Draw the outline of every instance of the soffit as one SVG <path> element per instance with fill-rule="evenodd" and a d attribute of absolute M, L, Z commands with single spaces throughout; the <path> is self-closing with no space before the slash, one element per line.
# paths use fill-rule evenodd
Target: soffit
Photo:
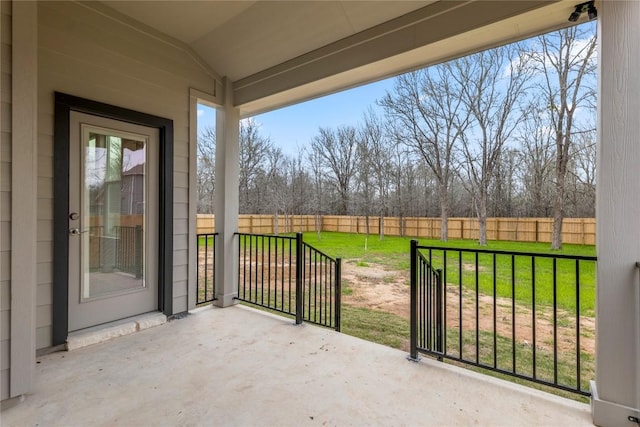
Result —
<path fill-rule="evenodd" d="M 518 40 L 569 25 L 567 18 L 576 5 L 574 0 L 426 0 L 422 1 L 149 1 L 145 2 L 111 1 L 90 4 L 99 5 L 102 12 L 110 9 L 115 19 L 125 20 L 151 35 L 175 41 L 196 54 L 193 58 L 206 64 L 214 75 L 227 77 L 232 84 L 233 102 L 241 108 L 242 115 L 251 115 L 366 83 L 508 42 Z"/>
<path fill-rule="evenodd" d="M 110 1 L 103 3 L 118 12 L 157 30 L 188 45 L 218 73 L 234 81 L 251 75 L 405 14 L 434 2 L 434 0 L 417 1 L 151 1 Z"/>

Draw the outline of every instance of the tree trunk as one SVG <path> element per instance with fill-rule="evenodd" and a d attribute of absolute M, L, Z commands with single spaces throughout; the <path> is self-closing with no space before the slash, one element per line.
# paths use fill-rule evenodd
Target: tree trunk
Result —
<path fill-rule="evenodd" d="M 444 242 L 448 241 L 448 223 L 449 207 L 448 194 L 447 188 L 443 185 L 439 185 L 439 199 L 441 211 L 441 231 L 440 240 Z"/>
<path fill-rule="evenodd" d="M 370 233 L 369 222 L 369 213 L 367 212 L 365 216 L 365 221 L 366 221 L 365 225 L 365 229 L 366 237 L 368 238 Z"/>
<path fill-rule="evenodd" d="M 564 200 L 565 182 L 565 178 L 564 173 L 559 172 L 557 177 L 555 189 L 555 194 L 553 206 L 553 226 L 551 248 L 553 250 L 560 250 L 562 247 L 562 235 L 563 213 Z"/>
<path fill-rule="evenodd" d="M 479 227 L 479 240 L 478 242 L 480 246 L 486 246 L 487 244 L 486 219 L 487 221 L 487 201 L 486 192 L 480 192 L 479 198 L 477 202 L 478 213 Z"/>
<path fill-rule="evenodd" d="M 317 236 L 318 241 L 322 240 L 321 239 L 321 216 L 320 214 L 316 214 L 315 217 L 315 225 Z"/>
<path fill-rule="evenodd" d="M 382 213 L 379 218 L 379 237 L 380 241 L 384 240 L 384 216 Z"/>
<path fill-rule="evenodd" d="M 276 209 L 274 216 L 274 227 L 273 225 L 274 230 L 273 230 L 275 235 L 278 235 L 279 233 L 279 219 L 278 212 Z"/>

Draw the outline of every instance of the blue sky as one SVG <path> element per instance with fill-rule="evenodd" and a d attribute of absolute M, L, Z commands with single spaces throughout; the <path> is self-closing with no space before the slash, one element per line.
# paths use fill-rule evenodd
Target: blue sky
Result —
<path fill-rule="evenodd" d="M 327 127 L 336 128 L 341 125 L 355 125 L 362 121 L 363 114 L 369 106 L 376 108 L 376 100 L 382 98 L 386 92 L 393 87 L 393 78 L 391 78 L 302 103 L 254 116 L 255 120 L 261 125 L 260 132 L 264 137 L 269 137 L 275 145 L 281 147 L 286 154 L 297 155 L 300 147 L 308 145 L 310 141 L 317 133 L 319 127 Z M 199 106 L 198 121 L 199 130 L 206 126 L 211 126 L 215 124 L 214 110 L 203 106 Z"/>
<path fill-rule="evenodd" d="M 386 92 L 392 90 L 394 78 L 384 80 L 284 108 L 253 117 L 261 126 L 260 131 L 261 135 L 270 138 L 275 145 L 282 148 L 285 153 L 296 157 L 300 147 L 308 145 L 313 137 L 318 134 L 318 127 L 325 127 L 336 128 L 341 125 L 356 125 L 361 122 L 365 111 L 371 106 L 381 112 L 381 108 L 376 105 L 376 101 L 384 96 Z M 213 126 L 215 122 L 215 110 L 199 105 L 198 120 L 199 131 L 206 126 Z M 595 32 L 595 22 L 581 24 L 590 31 Z M 575 51 L 579 50 L 585 45 L 577 42 Z"/>

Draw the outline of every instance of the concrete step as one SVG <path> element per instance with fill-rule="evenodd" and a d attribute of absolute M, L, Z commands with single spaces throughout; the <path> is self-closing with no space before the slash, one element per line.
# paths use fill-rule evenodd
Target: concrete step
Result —
<path fill-rule="evenodd" d="M 67 339 L 66 346 L 67 351 L 70 351 L 85 347 L 110 340 L 114 338 L 130 334 L 166 323 L 167 319 L 166 315 L 158 312 L 148 313 L 97 326 L 70 333 Z"/>

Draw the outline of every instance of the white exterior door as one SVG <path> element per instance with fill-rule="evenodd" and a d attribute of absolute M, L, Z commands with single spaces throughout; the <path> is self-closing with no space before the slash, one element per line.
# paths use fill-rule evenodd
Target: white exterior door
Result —
<path fill-rule="evenodd" d="M 140 314 L 158 310 L 157 250 L 158 210 L 158 156 L 159 130 L 72 111 L 70 125 L 69 218 L 69 315 L 68 331 L 71 332 Z"/>

